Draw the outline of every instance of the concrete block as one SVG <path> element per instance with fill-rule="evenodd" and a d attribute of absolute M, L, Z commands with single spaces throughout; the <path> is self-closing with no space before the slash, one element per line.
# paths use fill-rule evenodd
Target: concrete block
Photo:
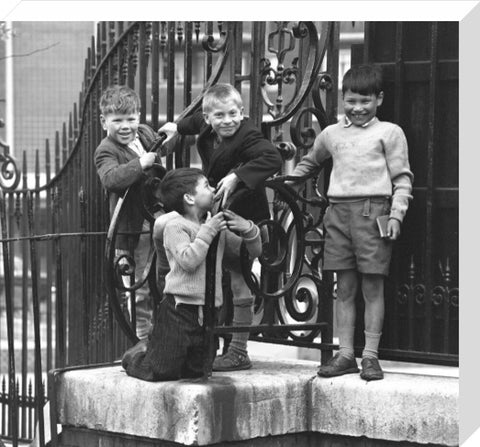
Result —
<path fill-rule="evenodd" d="M 188 445 L 203 445 L 297 434 L 329 434 L 338 439 L 370 440 L 385 445 L 399 442 L 406 445 L 456 446 L 459 442 L 458 410 L 459 378 L 386 372 L 384 381 L 364 382 L 357 373 L 333 378 L 319 378 L 316 374 L 318 362 L 253 358 L 254 367 L 250 370 L 215 374 L 207 381 L 191 380 L 151 383 L 128 377 L 119 365 L 99 368 L 68 370 L 59 374 L 56 381 L 58 421 L 64 426 L 88 429 L 117 436 L 121 434 Z"/>
<path fill-rule="evenodd" d="M 459 412 L 458 407 L 459 385 L 458 378 L 391 373 L 386 372 L 384 380 L 365 382 L 358 375 L 353 374 L 332 378 L 316 378 L 312 383 L 311 404 L 311 431 L 358 437 L 363 436 L 374 439 L 454 446 L 459 445 Z"/>
<path fill-rule="evenodd" d="M 191 380 L 153 383 L 141 381 L 127 376 L 120 366 L 102 368 L 67 371 L 57 378 L 57 399 L 59 422 L 65 425 L 171 441 L 188 445 L 205 445 L 221 442 L 308 431 L 308 409 L 305 403 L 309 401 L 310 383 L 316 373 L 316 364 L 312 362 L 292 361 L 281 361 L 277 362 L 256 360 L 251 370 L 226 373 L 216 373 L 206 382 Z"/>

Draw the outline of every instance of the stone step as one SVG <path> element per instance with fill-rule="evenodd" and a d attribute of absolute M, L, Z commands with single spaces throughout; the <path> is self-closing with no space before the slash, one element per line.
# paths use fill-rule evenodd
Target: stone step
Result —
<path fill-rule="evenodd" d="M 458 378 L 386 372 L 383 381 L 364 382 L 357 373 L 328 379 L 316 376 L 318 362 L 295 360 L 275 360 L 264 358 L 252 358 L 254 365 L 251 370 L 215 374 L 207 381 L 191 380 L 151 383 L 128 377 L 118 363 L 112 366 L 54 372 L 58 421 L 65 428 L 72 427 L 94 431 L 190 445 L 205 445 L 305 433 L 314 433 L 375 440 L 386 445 L 397 442 L 413 445 L 425 444 L 447 446 L 458 446 L 458 399 L 459 387 Z"/>

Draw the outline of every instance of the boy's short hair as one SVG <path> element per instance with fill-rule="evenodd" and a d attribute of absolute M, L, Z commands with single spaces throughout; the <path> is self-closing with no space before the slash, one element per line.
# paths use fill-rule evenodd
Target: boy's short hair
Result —
<path fill-rule="evenodd" d="M 375 65 L 358 65 L 350 68 L 344 75 L 342 85 L 342 92 L 344 95 L 346 91 L 350 90 L 351 92 L 363 95 L 368 95 L 375 94 L 377 97 L 383 90 L 383 76 L 381 68 Z"/>
<path fill-rule="evenodd" d="M 184 202 L 183 198 L 184 194 L 193 194 L 200 178 L 205 176 L 202 170 L 195 168 L 177 168 L 166 173 L 161 183 L 160 196 L 166 212 L 176 211 L 180 214 L 185 214 Z"/>
<path fill-rule="evenodd" d="M 214 107 L 216 103 L 221 102 L 225 102 L 232 99 L 239 108 L 243 107 L 243 103 L 242 98 L 240 94 L 231 84 L 223 83 L 219 83 L 210 87 L 205 91 L 202 102 L 202 111 L 206 113 L 210 112 Z"/>
<path fill-rule="evenodd" d="M 128 114 L 140 112 L 141 102 L 137 93 L 129 87 L 122 85 L 113 85 L 106 88 L 101 95 L 99 107 L 102 115 L 117 113 L 120 114 Z"/>

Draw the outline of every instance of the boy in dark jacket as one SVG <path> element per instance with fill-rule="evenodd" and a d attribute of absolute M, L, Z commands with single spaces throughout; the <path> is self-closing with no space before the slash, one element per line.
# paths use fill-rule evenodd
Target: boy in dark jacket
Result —
<path fill-rule="evenodd" d="M 244 193 L 229 205 L 229 209 L 246 219 L 250 219 L 255 223 L 270 218 L 268 202 L 263 184 L 265 180 L 280 170 L 282 162 L 280 154 L 244 114 L 244 109 L 241 95 L 231 84 L 216 84 L 206 91 L 203 98 L 202 111 L 183 119 L 176 124 L 167 122 L 158 132 L 164 132 L 170 137 L 176 132 L 182 135 L 198 135 L 197 146 L 205 174 L 211 184 L 216 187 L 216 198 L 222 198 L 224 204 L 238 188 L 243 187 Z M 230 273 L 234 309 L 233 326 L 251 325 L 253 318 L 253 308 L 254 298 L 243 277 L 239 256 L 232 259 L 224 258 L 224 266 Z M 247 350 L 248 332 L 233 333 L 231 342 L 226 353 L 216 358 L 213 365 L 213 371 L 231 371 L 251 368 L 251 364 Z"/>
<path fill-rule="evenodd" d="M 156 154 L 146 151 L 156 137 L 155 132 L 148 126 L 139 123 L 140 113 L 140 99 L 136 92 L 126 86 L 115 85 L 106 88 L 100 100 L 101 123 L 107 134 L 96 149 L 94 159 L 98 175 L 102 184 L 109 194 L 109 208 L 111 217 L 119 199 L 129 187 L 134 188 L 126 197 L 118 223 L 118 234 L 116 242 L 116 258 L 129 257 L 135 260 L 137 276 L 140 276 L 146 263 L 151 244 L 149 223 L 144 219 L 141 208 L 140 185 L 147 178 L 146 171 L 152 167 L 156 160 Z M 152 303 L 148 286 L 147 283 L 136 291 L 136 326 L 137 336 L 141 339 L 146 338 L 151 330 Z M 129 278 L 124 278 L 124 284 L 129 287 Z"/>

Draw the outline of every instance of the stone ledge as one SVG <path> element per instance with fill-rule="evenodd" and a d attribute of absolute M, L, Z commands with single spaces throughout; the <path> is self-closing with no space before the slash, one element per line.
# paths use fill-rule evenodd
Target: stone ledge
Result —
<path fill-rule="evenodd" d="M 386 373 L 383 381 L 366 383 L 355 374 L 326 380 L 316 376 L 317 363 L 309 361 L 277 361 L 256 358 L 252 370 L 215 374 L 207 382 L 188 380 L 154 383 L 145 382 L 128 377 L 119 365 L 61 372 L 56 379 L 58 421 L 62 425 L 174 442 L 186 445 L 207 445 L 216 443 L 307 432 L 311 432 L 415 443 L 451 446 L 458 445 L 458 379 L 452 378 Z"/>

